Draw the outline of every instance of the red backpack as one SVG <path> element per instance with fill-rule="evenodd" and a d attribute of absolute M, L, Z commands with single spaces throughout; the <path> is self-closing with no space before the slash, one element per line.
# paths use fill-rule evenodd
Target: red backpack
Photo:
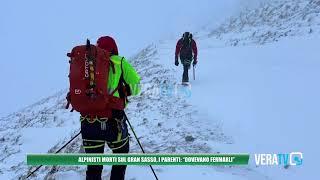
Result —
<path fill-rule="evenodd" d="M 67 96 L 68 104 L 66 108 L 71 104 L 73 109 L 81 113 L 82 116 L 97 117 L 112 117 L 112 109 L 123 110 L 125 105 L 123 99 L 112 96 L 116 90 L 109 94 L 107 89 L 108 85 L 109 70 L 110 64 L 114 71 L 113 64 L 109 57 L 109 53 L 102 49 L 96 46 L 90 44 L 88 39 L 86 45 L 77 46 L 72 49 L 71 53 L 68 53 L 67 56 L 70 57 L 70 69 L 69 76 L 70 88 L 69 92 Z"/>

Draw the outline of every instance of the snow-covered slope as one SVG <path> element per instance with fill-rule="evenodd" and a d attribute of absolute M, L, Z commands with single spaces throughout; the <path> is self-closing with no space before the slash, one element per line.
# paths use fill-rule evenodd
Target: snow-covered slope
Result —
<path fill-rule="evenodd" d="M 316 138 L 319 134 L 316 128 L 320 125 L 319 118 L 320 87 L 318 82 L 320 63 L 318 56 L 318 48 L 320 44 L 320 37 L 301 37 L 281 41 L 277 43 L 263 46 L 230 47 L 204 51 L 200 57 L 201 63 L 198 68 L 199 81 L 195 82 L 192 90 L 193 94 L 191 101 L 201 109 L 210 111 L 211 118 L 222 120 L 225 133 L 233 136 L 234 144 L 228 146 L 224 151 L 258 153 L 279 153 L 301 151 L 307 156 L 316 153 L 319 148 Z M 257 167 L 273 179 L 300 179 L 304 177 L 312 177 L 312 173 L 316 164 L 306 159 L 304 166 L 286 169 L 282 167 L 268 168 Z M 203 94 L 211 95 L 203 98 Z"/>
<path fill-rule="evenodd" d="M 180 89 L 175 80 L 175 75 L 174 70 L 161 65 L 163 62 L 163 56 L 159 54 L 159 50 L 164 50 L 154 45 L 151 45 L 132 58 L 132 64 L 137 68 L 139 73 L 142 77 L 143 90 L 140 96 L 131 99 L 131 103 L 128 109 L 127 113 L 143 143 L 144 147 L 147 152 L 165 152 L 169 153 L 190 152 L 216 152 L 206 143 L 209 141 L 219 143 L 231 143 L 232 139 L 223 134 L 221 127 L 221 123 L 217 121 L 210 121 L 199 123 L 205 116 L 201 117 L 197 111 L 185 99 L 189 92 L 188 90 Z M 23 175 L 27 174 L 28 169 L 25 163 L 25 153 L 54 152 L 73 136 L 78 132 L 79 126 L 78 113 L 72 113 L 64 109 L 66 91 L 64 90 L 25 109 L 1 119 L 2 126 L 1 131 L 2 138 L 1 145 L 3 152 L 1 162 L 1 177 L 5 179 L 15 179 Z M 67 171 L 72 172 L 70 176 L 75 176 L 74 172 L 78 172 L 82 176 L 84 175 L 85 167 L 47 167 L 40 170 L 36 178 L 39 179 L 48 179 L 52 178 L 65 179 Z M 81 138 L 78 138 L 62 152 L 77 152 L 80 150 Z M 138 168 L 138 174 L 132 177 L 140 176 L 142 179 L 147 174 L 151 175 L 148 168 Z M 133 139 L 131 147 L 131 152 L 141 152 Z M 156 168 L 158 172 L 163 172 L 167 167 Z M 106 168 L 106 174 L 108 174 L 108 168 Z M 178 92 L 174 93 L 175 87 Z M 201 175 L 201 171 L 196 174 Z M 133 175 L 128 174 L 129 177 Z"/>
<path fill-rule="evenodd" d="M 203 38 L 209 38 L 215 41 L 224 42 L 224 44 L 235 46 L 239 45 L 254 44 L 263 44 L 271 42 L 274 42 L 287 37 L 310 35 L 320 33 L 320 20 L 319 16 L 320 10 L 320 0 L 269 0 L 271 1 L 266 1 L 259 7 L 255 9 L 248 9 L 232 17 L 219 27 L 213 30 L 209 27 L 205 34 L 202 34 Z"/>
<path fill-rule="evenodd" d="M 174 51 L 176 40 L 165 40 L 149 46 L 130 59 L 133 65 L 142 77 L 143 90 L 140 96 L 132 98 L 127 113 L 147 152 L 161 152 L 174 153 L 189 152 L 216 153 L 220 152 L 267 153 L 285 153 L 293 151 L 303 151 L 309 158 L 319 147 L 316 140 L 319 115 L 318 111 L 320 99 L 319 94 L 320 87 L 317 83 L 320 65 L 317 54 L 319 45 L 319 1 L 311 0 L 299 0 L 295 1 L 278 1 L 267 4 L 255 10 L 244 11 L 240 16 L 214 30 L 198 32 L 196 36 L 199 47 L 199 64 L 196 69 L 197 73 L 197 81 L 191 81 L 193 87 L 189 89 L 177 85 L 181 82 L 182 67 L 174 67 Z M 26 166 L 25 153 L 54 152 L 79 131 L 80 124 L 78 114 L 64 109 L 66 89 L 56 94 L 28 107 L 21 111 L 0 119 L 0 179 L 14 179 L 23 178 L 30 169 Z M 247 167 L 173 167 L 167 166 L 155 167 L 160 179 L 248 179 L 253 180 L 262 179 L 300 179 L 304 177 L 311 179 L 315 166 L 308 157 L 302 167 L 258 167 L 252 162 Z M 41 168 L 32 179 L 84 179 L 85 167 L 54 166 Z M 154 179 L 148 167 L 128 167 L 127 180 Z M 80 136 L 62 152 L 79 152 L 81 143 Z M 131 152 L 140 152 L 135 140 L 131 138 Z M 105 167 L 105 179 L 109 176 L 110 167 Z"/>

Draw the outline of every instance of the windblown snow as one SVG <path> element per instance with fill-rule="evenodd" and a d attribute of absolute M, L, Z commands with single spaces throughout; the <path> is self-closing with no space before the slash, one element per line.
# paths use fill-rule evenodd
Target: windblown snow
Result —
<path fill-rule="evenodd" d="M 248 166 L 238 167 L 227 166 L 223 167 L 190 167 L 154 166 L 160 179 L 240 179 L 258 180 L 271 179 L 314 179 L 316 163 L 311 157 L 320 148 L 317 140 L 319 123 L 320 87 L 318 80 L 320 76 L 320 62 L 318 56 L 318 47 L 320 47 L 319 24 L 320 0 L 300 0 L 292 1 L 286 0 L 267 3 L 256 9 L 244 11 L 226 22 L 216 29 L 204 30 L 195 33 L 195 38 L 199 46 L 199 63 L 196 69 L 196 80 L 191 80 L 191 89 L 179 86 L 182 77 L 182 67 L 174 67 L 174 52 L 176 39 L 163 40 L 147 47 L 129 59 L 142 78 L 142 92 L 140 96 L 131 98 L 126 112 L 138 135 L 146 151 L 152 153 L 286 153 L 299 150 L 305 154 L 304 165 L 297 167 L 268 167 L 256 166 L 252 158 Z M 26 166 L 26 153 L 53 153 L 78 132 L 80 127 L 79 114 L 65 109 L 67 89 L 61 91 L 20 111 L 0 119 L 0 179 L 23 179 L 34 167 Z M 53 166 L 41 168 L 31 179 L 85 179 L 85 167 L 73 166 Z M 132 180 L 154 179 L 149 167 L 129 166 L 125 178 Z M 80 151 L 81 136 L 64 149 L 62 153 L 76 153 Z M 140 149 L 134 138 L 131 138 L 131 152 L 139 153 Z M 104 166 L 104 178 L 109 178 L 110 167 Z"/>

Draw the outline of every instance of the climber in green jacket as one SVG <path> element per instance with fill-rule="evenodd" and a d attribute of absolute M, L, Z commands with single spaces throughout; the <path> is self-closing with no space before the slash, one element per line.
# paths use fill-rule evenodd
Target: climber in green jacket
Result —
<path fill-rule="evenodd" d="M 112 110 L 112 118 L 96 118 L 92 119 L 85 117 L 81 117 L 81 131 L 83 142 L 83 147 L 86 153 L 104 153 L 105 141 L 114 153 L 129 153 L 129 137 L 128 130 L 123 110 Z M 108 85 L 108 93 L 114 92 L 113 96 L 120 97 L 120 98 L 132 95 L 138 95 L 140 92 L 139 82 L 140 84 L 140 77 L 136 71 L 124 57 L 118 55 L 118 49 L 114 39 L 108 36 L 105 36 L 98 39 L 97 46 L 110 53 L 110 59 L 112 62 L 113 70 L 109 70 Z M 86 173 L 86 180 L 101 180 L 103 165 L 88 165 Z M 114 165 L 112 167 L 110 180 L 124 180 L 126 168 L 126 165 Z M 120 88 L 119 83 L 125 84 Z M 124 87 L 125 91 L 122 91 Z M 128 101 L 125 102 L 127 105 Z"/>
<path fill-rule="evenodd" d="M 123 79 L 128 86 L 129 86 L 131 93 L 131 95 L 138 95 L 140 92 L 139 84 L 140 80 L 140 77 L 135 70 L 131 65 L 124 57 L 116 55 L 111 55 L 110 59 L 113 63 L 115 68 L 115 72 L 111 71 L 109 72 L 108 87 L 108 91 L 111 92 L 117 88 L 119 81 L 121 78 L 121 71 L 123 74 Z M 114 96 L 119 97 L 119 91 L 115 92 Z"/>

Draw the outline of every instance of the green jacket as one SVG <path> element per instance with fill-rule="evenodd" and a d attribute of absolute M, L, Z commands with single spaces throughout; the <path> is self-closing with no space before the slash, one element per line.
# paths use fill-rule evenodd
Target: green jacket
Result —
<path fill-rule="evenodd" d="M 136 71 L 127 60 L 123 57 L 115 55 L 114 55 L 110 57 L 110 58 L 114 65 L 115 72 L 114 73 L 111 67 L 110 68 L 109 72 L 108 87 L 108 92 L 110 93 L 114 91 L 117 87 L 119 82 L 122 70 L 123 70 L 123 76 L 124 80 L 130 87 L 132 95 L 138 95 L 140 92 L 140 88 L 139 84 L 141 79 L 137 72 Z M 114 97 L 119 97 L 119 93 L 115 91 Z M 121 69 L 121 65 L 122 63 L 122 67 Z"/>

